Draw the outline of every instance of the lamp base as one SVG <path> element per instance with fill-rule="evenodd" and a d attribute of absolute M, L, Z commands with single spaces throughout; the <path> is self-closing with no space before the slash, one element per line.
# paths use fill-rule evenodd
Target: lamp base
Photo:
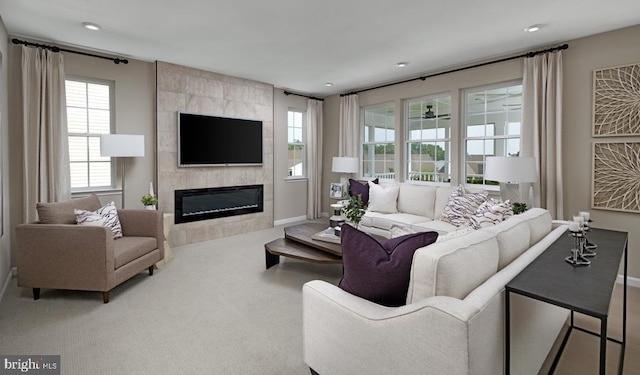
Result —
<path fill-rule="evenodd" d="M 517 183 L 500 182 L 500 191 L 501 199 L 504 203 L 504 201 L 508 200 L 512 203 L 521 202 L 520 195 L 519 184 Z"/>

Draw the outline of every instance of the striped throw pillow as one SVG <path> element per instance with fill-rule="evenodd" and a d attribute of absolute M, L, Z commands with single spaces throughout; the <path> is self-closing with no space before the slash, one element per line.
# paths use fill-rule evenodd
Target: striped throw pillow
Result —
<path fill-rule="evenodd" d="M 478 208 L 482 204 L 488 199 L 488 192 L 470 193 L 461 185 L 452 192 L 446 205 L 440 217 L 440 220 L 451 224 L 457 227 L 461 227 L 470 223 L 470 217 Z"/>
<path fill-rule="evenodd" d="M 77 209 L 74 209 L 77 225 L 95 226 L 102 226 L 110 228 L 112 230 L 114 239 L 122 237 L 122 231 L 116 208 L 114 202 L 110 202 L 110 203 L 102 207 L 96 211 L 89 211 Z"/>
<path fill-rule="evenodd" d="M 513 215 L 513 211 L 512 206 L 509 200 L 502 202 L 492 198 L 488 198 L 487 201 L 480 205 L 476 211 L 470 216 L 470 226 L 475 229 L 479 229 L 495 225 L 503 221 L 507 218 Z"/>

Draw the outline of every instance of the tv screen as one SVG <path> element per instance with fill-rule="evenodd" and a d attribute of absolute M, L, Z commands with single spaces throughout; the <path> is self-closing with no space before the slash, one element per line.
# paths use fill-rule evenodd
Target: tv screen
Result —
<path fill-rule="evenodd" d="M 178 167 L 242 165 L 261 165 L 263 160 L 263 146 L 262 121 L 218 117 L 178 112 Z"/>

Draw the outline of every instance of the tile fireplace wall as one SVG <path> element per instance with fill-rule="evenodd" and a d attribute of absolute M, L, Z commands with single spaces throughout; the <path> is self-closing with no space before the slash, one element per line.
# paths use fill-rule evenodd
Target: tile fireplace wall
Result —
<path fill-rule="evenodd" d="M 224 237 L 271 227 L 273 226 L 273 89 L 272 85 L 162 62 L 157 62 L 157 155 L 159 208 L 166 213 L 172 213 L 174 209 L 174 190 L 182 189 L 209 188 L 242 185 L 264 185 L 264 212 L 173 225 L 169 237 L 169 242 L 172 247 Z M 225 117 L 258 120 L 263 121 L 264 149 L 263 165 L 256 167 L 211 167 L 177 168 L 177 111 Z"/>

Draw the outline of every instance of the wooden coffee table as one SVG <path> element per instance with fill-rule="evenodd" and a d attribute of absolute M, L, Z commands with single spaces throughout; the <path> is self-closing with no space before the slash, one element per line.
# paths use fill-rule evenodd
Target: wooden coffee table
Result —
<path fill-rule="evenodd" d="M 283 256 L 315 263 L 328 264 L 342 263 L 342 254 L 341 245 L 325 241 L 321 241 L 312 239 L 313 235 L 328 228 L 328 225 L 317 223 L 306 223 L 284 228 L 285 236 L 265 244 L 265 260 L 267 269 L 279 263 L 280 256 Z"/>

